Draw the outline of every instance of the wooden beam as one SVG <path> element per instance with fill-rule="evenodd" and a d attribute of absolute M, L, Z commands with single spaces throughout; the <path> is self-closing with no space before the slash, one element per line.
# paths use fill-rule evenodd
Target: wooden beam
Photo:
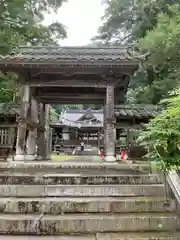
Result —
<path fill-rule="evenodd" d="M 26 120 L 25 118 L 18 118 L 17 121 L 19 123 L 26 123 L 28 128 L 36 129 L 34 128 L 36 128 L 40 130 L 41 131 L 45 131 L 45 128 L 38 123 L 34 122 L 29 119 Z"/>
<path fill-rule="evenodd" d="M 128 129 L 135 129 L 139 130 L 143 129 L 143 126 L 140 124 L 131 125 L 129 124 L 122 124 L 116 123 L 115 126 L 116 129 L 123 129 L 121 128 Z"/>
<path fill-rule="evenodd" d="M 71 97 L 81 97 L 81 95 L 84 99 L 84 96 L 94 97 L 95 98 L 104 97 L 106 96 L 105 92 L 92 92 L 92 89 L 90 89 L 90 90 L 86 92 L 82 91 L 82 89 L 73 92 L 69 91 L 68 92 L 65 88 L 63 92 L 63 88 L 61 88 L 61 91 L 54 92 L 49 90 L 50 91 L 45 90 L 47 91 L 38 91 L 38 94 L 42 97 L 66 97 L 64 98 Z"/>
<path fill-rule="evenodd" d="M 70 99 L 73 100 L 71 99 L 75 100 L 78 99 L 76 100 L 81 99 L 89 99 L 89 100 L 93 99 L 97 100 L 100 99 L 104 100 L 105 98 L 105 96 L 104 95 L 96 94 L 69 94 L 68 93 L 66 94 L 67 93 L 61 94 L 51 95 L 51 92 L 50 94 L 47 94 L 45 95 L 46 94 L 40 95 L 41 100 L 42 99 L 46 99 L 59 100 L 64 99 L 62 100 L 68 99 L 66 100 Z"/>
<path fill-rule="evenodd" d="M 104 74 L 100 73 L 97 73 L 89 75 L 87 74 L 69 75 L 55 74 L 48 74 L 50 73 L 40 75 L 35 77 L 31 77 L 31 79 L 27 82 L 32 86 L 46 86 L 51 87 L 55 86 L 58 87 L 62 86 L 77 87 L 83 87 L 88 86 L 86 87 L 105 88 L 108 82 L 109 83 L 114 83 L 118 80 L 114 77 L 115 78 L 103 78 L 103 75 L 105 75 L 106 77 L 106 71 Z M 124 82 L 121 83 L 124 84 Z"/>
<path fill-rule="evenodd" d="M 40 80 L 28 82 L 28 84 L 32 87 L 84 87 L 82 88 L 87 87 L 104 88 L 106 87 L 106 83 L 96 83 L 92 81 L 90 82 L 83 81 L 81 80 L 79 81 L 75 79 L 73 81 L 73 79 L 71 80 L 58 80 L 44 81 Z"/>
<path fill-rule="evenodd" d="M 1 126 L 0 124 L 0 128 L 16 128 L 17 126 L 17 124 L 2 124 Z"/>
<path fill-rule="evenodd" d="M 99 100 L 93 99 L 41 99 L 42 104 L 43 103 L 56 104 L 104 104 L 104 100 L 102 99 L 97 99 Z"/>

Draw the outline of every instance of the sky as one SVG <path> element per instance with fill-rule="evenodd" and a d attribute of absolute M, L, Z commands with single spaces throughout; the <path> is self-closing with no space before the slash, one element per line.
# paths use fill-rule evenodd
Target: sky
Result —
<path fill-rule="evenodd" d="M 81 46 L 86 45 L 90 43 L 90 39 L 96 35 L 98 27 L 101 25 L 101 17 L 103 16 L 104 10 L 103 6 L 102 5 L 102 0 L 68 0 L 68 2 L 63 4 L 63 5 L 58 11 L 57 15 L 49 15 L 45 17 L 45 24 L 49 24 L 54 21 L 58 20 L 66 26 L 68 38 L 63 40 L 60 40 L 59 42 L 61 46 Z"/>

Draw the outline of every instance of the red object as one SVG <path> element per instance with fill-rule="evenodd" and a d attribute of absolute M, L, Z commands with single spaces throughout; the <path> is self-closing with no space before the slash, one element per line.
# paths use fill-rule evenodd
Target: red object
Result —
<path fill-rule="evenodd" d="M 103 152 L 101 151 L 100 153 L 100 157 L 103 158 L 104 156 Z"/>
<path fill-rule="evenodd" d="M 125 152 L 123 151 L 121 151 L 121 160 L 125 160 Z"/>

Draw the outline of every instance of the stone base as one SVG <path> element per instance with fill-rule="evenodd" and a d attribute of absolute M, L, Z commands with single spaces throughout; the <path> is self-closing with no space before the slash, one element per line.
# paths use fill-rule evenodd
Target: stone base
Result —
<path fill-rule="evenodd" d="M 37 160 L 37 156 L 35 155 L 15 155 L 14 157 L 14 161 L 32 161 Z"/>
<path fill-rule="evenodd" d="M 24 161 L 25 159 L 25 155 L 15 155 L 14 158 L 15 161 Z"/>
<path fill-rule="evenodd" d="M 30 161 L 32 161 L 37 160 L 37 155 L 25 155 L 25 160 Z"/>
<path fill-rule="evenodd" d="M 116 157 L 114 156 L 105 156 L 105 161 L 108 162 L 116 162 Z"/>
<path fill-rule="evenodd" d="M 8 156 L 7 158 L 7 162 L 10 162 L 14 160 L 14 156 Z"/>
<path fill-rule="evenodd" d="M 42 156 L 37 156 L 37 160 L 41 161 L 44 160 Z"/>

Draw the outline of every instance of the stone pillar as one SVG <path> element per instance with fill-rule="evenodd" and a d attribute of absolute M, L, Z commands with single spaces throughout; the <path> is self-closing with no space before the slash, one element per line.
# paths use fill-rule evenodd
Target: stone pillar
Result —
<path fill-rule="evenodd" d="M 24 84 L 22 87 L 21 92 L 21 101 L 20 112 L 20 116 L 18 122 L 17 138 L 16 145 L 16 154 L 14 158 L 14 160 L 21 161 L 25 160 L 25 153 L 26 135 L 27 125 L 27 121 L 29 106 L 30 92 L 30 88 L 28 84 Z"/>
<path fill-rule="evenodd" d="M 104 155 L 106 152 L 106 145 L 107 147 L 106 138 L 106 119 L 105 121 L 106 117 L 106 104 L 105 102 L 103 111 L 104 119 L 103 124 L 103 128 L 104 132 L 103 130 L 104 137 L 103 135 L 104 150 Z"/>
<path fill-rule="evenodd" d="M 51 106 L 48 104 L 46 104 L 45 107 L 45 130 L 46 128 L 45 135 L 45 160 L 51 160 L 52 144 L 52 130 L 50 126 L 49 127 L 50 121 L 50 112 Z"/>
<path fill-rule="evenodd" d="M 45 157 L 45 132 L 39 129 L 38 132 L 38 136 L 37 157 L 38 160 L 43 160 Z M 39 103 L 39 122 L 40 126 L 45 127 L 45 104 Z"/>
<path fill-rule="evenodd" d="M 100 147 L 100 140 L 101 142 L 100 137 L 100 133 L 101 135 L 100 131 L 101 132 L 99 128 L 98 129 L 97 138 L 98 136 L 97 143 L 97 155 L 99 153 Z"/>
<path fill-rule="evenodd" d="M 114 86 L 111 84 L 107 84 L 106 95 L 105 121 L 105 160 L 108 162 L 116 161 L 115 152 L 115 138 L 114 123 L 115 119 L 114 114 Z"/>
<path fill-rule="evenodd" d="M 52 148 L 52 140 L 53 130 L 50 126 L 48 130 L 48 136 L 47 147 L 47 151 L 46 160 L 51 160 Z"/>
<path fill-rule="evenodd" d="M 32 128 L 34 129 L 29 129 L 27 141 L 27 151 L 26 160 L 36 160 L 37 158 L 37 128 Z M 38 124 L 38 106 L 37 101 L 33 96 L 31 100 L 30 115 L 30 120 L 33 124 L 34 123 Z"/>

